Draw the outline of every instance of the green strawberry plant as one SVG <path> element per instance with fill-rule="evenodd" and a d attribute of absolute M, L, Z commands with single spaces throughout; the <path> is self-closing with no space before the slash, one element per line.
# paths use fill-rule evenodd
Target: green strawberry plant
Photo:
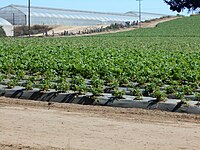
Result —
<path fill-rule="evenodd" d="M 196 92 L 195 95 L 196 100 L 199 101 L 200 101 L 200 93 Z"/>
<path fill-rule="evenodd" d="M 162 101 L 166 101 L 167 100 L 166 93 L 162 92 L 158 90 L 156 90 L 153 95 L 154 99 L 155 97 L 157 101 L 161 102 Z"/>
<path fill-rule="evenodd" d="M 115 88 L 113 93 L 111 94 L 117 99 L 123 99 L 123 95 L 125 95 L 125 91 L 124 90 L 120 90 L 117 88 Z"/>

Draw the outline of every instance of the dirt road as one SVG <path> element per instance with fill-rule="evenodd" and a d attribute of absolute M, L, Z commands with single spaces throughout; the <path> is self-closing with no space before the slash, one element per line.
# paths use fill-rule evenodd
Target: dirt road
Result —
<path fill-rule="evenodd" d="M 162 23 L 170 21 L 181 18 L 182 17 L 168 17 L 170 18 L 166 18 L 156 19 L 152 21 L 148 22 L 141 23 L 141 27 L 144 28 L 152 28 L 156 27 L 159 23 Z M 122 32 L 135 30 L 139 28 L 140 27 L 136 27 L 134 28 L 128 28 L 116 30 L 104 31 L 106 32 L 93 33 L 86 35 L 77 35 L 79 36 L 83 36 L 98 35 L 104 34 L 117 33 Z"/>
<path fill-rule="evenodd" d="M 53 29 L 49 31 L 48 30 L 48 35 L 52 36 L 52 32 L 53 34 L 54 32 L 56 37 L 60 35 L 65 31 L 72 32 L 72 33 L 76 33 L 80 31 L 84 31 L 88 29 L 92 29 L 101 28 L 103 26 L 104 28 L 108 26 L 109 25 L 104 25 L 88 26 L 65 26 L 59 25 L 61 26 L 52 26 Z M 156 19 L 154 20 L 149 22 L 145 22 L 141 24 L 142 28 L 151 28 L 156 27 L 157 24 L 165 22 L 174 20 L 182 17 L 168 17 L 170 18 L 166 18 Z M 134 28 L 126 28 L 122 29 L 124 28 L 117 30 L 113 30 L 102 32 L 92 33 L 88 34 L 76 35 L 73 36 L 88 36 L 95 35 L 106 34 L 122 32 L 134 30 L 139 28 L 137 26 Z M 42 34 L 37 34 L 35 35 L 31 35 L 35 37 L 42 36 L 44 35 Z"/>
<path fill-rule="evenodd" d="M 182 150 L 200 150 L 200 115 L 193 115 L 170 113 L 166 112 L 135 109 L 127 109 L 91 106 L 86 106 L 67 104 L 62 104 L 39 102 L 11 99 L 0 97 L 0 149 L 5 150 L 14 150 L 18 149 L 29 150 L 38 150 L 42 149 L 47 150 L 55 150 L 59 149 L 74 150 L 131 150 L 135 149 L 139 150 L 152 149 L 167 150 L 171 149 Z"/>

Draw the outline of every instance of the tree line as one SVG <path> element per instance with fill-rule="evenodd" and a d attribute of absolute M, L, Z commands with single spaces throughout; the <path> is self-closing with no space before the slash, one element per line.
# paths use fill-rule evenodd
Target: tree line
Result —
<path fill-rule="evenodd" d="M 199 9 L 200 7 L 200 0 L 164 0 L 164 2 L 170 6 L 170 10 L 180 12 L 184 10 L 184 9 L 188 9 L 189 11 L 193 11 L 194 9 L 194 11 Z"/>

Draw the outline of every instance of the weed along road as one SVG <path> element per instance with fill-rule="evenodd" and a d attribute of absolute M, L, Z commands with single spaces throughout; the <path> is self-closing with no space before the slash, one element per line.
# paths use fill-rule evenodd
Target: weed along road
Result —
<path fill-rule="evenodd" d="M 63 104 L 55 103 L 49 104 L 45 102 L 38 102 L 5 98 L 1 96 L 0 101 L 0 149 L 11 150 L 21 149 L 30 150 L 38 150 L 42 149 L 47 150 L 55 150 L 59 149 L 74 150 L 100 150 L 104 149 L 109 150 L 123 150 L 141 149 L 188 149 L 192 149 L 196 150 L 200 149 L 200 145 L 199 141 L 200 135 L 200 116 L 198 115 L 181 114 L 147 110 L 114 108 L 104 107 L 87 106 L 68 104 Z"/>

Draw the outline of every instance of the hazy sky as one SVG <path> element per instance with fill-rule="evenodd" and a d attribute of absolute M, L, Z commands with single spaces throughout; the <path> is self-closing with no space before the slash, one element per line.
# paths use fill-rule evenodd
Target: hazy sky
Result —
<path fill-rule="evenodd" d="M 31 4 L 34 6 L 39 6 L 56 8 L 60 8 L 71 9 L 95 11 L 106 12 L 117 12 L 122 13 L 130 11 L 138 11 L 138 2 L 135 0 L 31 0 Z M 166 14 L 178 14 L 175 12 L 173 12 L 169 10 L 169 6 L 165 4 L 163 0 L 142 0 L 142 9 L 144 12 L 148 12 Z M 10 4 L 14 4 L 27 5 L 27 0 L 0 0 L 0 7 L 2 7 Z"/>

